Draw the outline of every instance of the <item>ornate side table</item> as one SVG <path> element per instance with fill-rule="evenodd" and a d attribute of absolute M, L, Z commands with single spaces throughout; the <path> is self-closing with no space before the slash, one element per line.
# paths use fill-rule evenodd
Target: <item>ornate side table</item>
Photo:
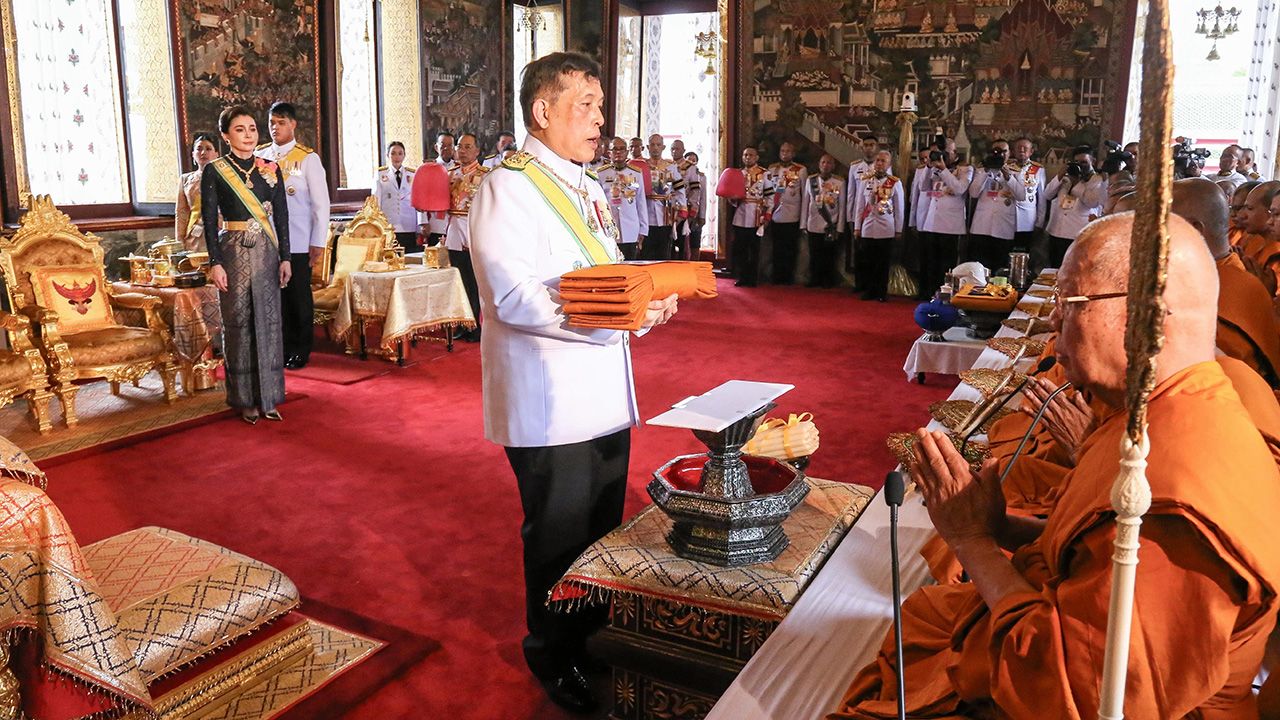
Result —
<path fill-rule="evenodd" d="M 363 360 L 368 354 L 365 337 L 365 325 L 370 321 L 381 322 L 382 332 L 379 351 L 388 355 L 394 350 L 398 363 L 403 364 L 405 339 L 438 329 L 475 328 L 475 322 L 459 272 L 455 267 L 433 268 L 411 266 L 401 270 L 382 272 L 353 272 L 349 274 L 333 322 L 334 336 L 345 337 L 354 330 L 358 335 L 359 352 Z"/>
<path fill-rule="evenodd" d="M 738 673 L 784 618 L 828 556 L 860 515 L 875 492 L 866 487 L 809 478 L 810 493 L 782 526 L 792 542 L 776 561 L 741 567 L 721 567 L 677 557 L 664 539 L 673 522 L 653 505 L 587 549 L 551 592 L 551 606 L 609 603 L 608 626 L 591 639 L 592 651 L 613 667 L 611 719 L 620 720 L 659 718 L 697 719 L 705 716 Z"/>
<path fill-rule="evenodd" d="M 217 289 L 211 285 L 193 288 L 159 287 L 121 282 L 112 283 L 112 290 L 117 293 L 134 292 L 157 297 L 162 300 L 161 316 L 170 326 L 184 391 L 189 396 L 198 390 L 213 388 L 217 382 L 216 370 L 224 363 L 221 356 L 222 342 L 222 320 Z M 123 323 L 137 325 L 141 323 L 141 311 L 117 310 L 117 320 Z M 134 314 L 137 318 L 130 318 L 127 314 Z"/>

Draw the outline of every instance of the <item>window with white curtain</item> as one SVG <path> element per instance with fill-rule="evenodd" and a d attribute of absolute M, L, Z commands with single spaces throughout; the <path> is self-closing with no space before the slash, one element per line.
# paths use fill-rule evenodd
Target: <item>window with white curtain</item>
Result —
<path fill-rule="evenodd" d="M 564 49 L 563 5 L 557 3 L 544 4 L 515 5 L 512 12 L 513 32 L 513 66 L 514 70 L 513 115 L 515 122 L 513 127 L 518 147 L 523 145 L 526 134 L 523 111 L 519 101 L 519 91 L 523 68 L 532 61 Z"/>
<path fill-rule="evenodd" d="M 642 41 L 641 32 L 642 22 L 639 13 L 624 6 L 620 8 L 619 29 L 619 44 L 616 74 L 616 111 L 614 125 L 614 134 L 627 140 L 640 134 L 640 103 L 641 53 Z"/>
<path fill-rule="evenodd" d="M 368 0 L 337 0 L 338 51 L 337 66 L 338 80 L 339 168 L 339 187 L 363 188 L 371 186 L 376 169 L 380 165 L 381 151 L 379 140 L 379 97 L 377 77 L 377 50 L 372 3 Z"/>
<path fill-rule="evenodd" d="M 21 146 L 14 149 L 25 168 L 30 193 L 50 195 L 57 205 L 129 203 L 130 196 L 124 140 L 125 131 L 115 36 L 115 18 L 111 0 L 66 0 L 57 2 L 18 1 L 11 6 L 17 65 L 17 99 L 22 121 Z"/>

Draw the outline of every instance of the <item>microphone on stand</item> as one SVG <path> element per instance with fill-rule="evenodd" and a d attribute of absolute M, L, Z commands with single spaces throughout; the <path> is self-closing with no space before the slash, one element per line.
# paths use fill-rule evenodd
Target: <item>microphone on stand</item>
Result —
<path fill-rule="evenodd" d="M 1037 412 L 1015 451 L 1011 456 L 1009 462 L 1004 470 L 1001 474 L 999 480 L 1002 484 L 1013 466 L 1022 453 L 1027 442 L 1049 404 L 1056 396 L 1072 386 L 1071 382 L 1067 382 L 1057 388 L 1050 394 Z"/>
<path fill-rule="evenodd" d="M 962 456 L 969 441 L 987 421 L 991 417 L 1008 403 L 1012 398 L 1023 390 L 1031 377 L 1046 372 L 1056 365 L 1057 361 L 1055 356 L 1048 356 L 1041 361 L 1033 372 L 1028 374 L 1020 384 L 1010 393 L 1004 396 L 1001 400 L 975 420 L 970 430 L 964 435 L 961 446 Z"/>
<path fill-rule="evenodd" d="M 890 532 L 893 608 L 893 622 L 895 642 L 898 715 L 899 720 L 905 720 L 905 689 L 903 659 L 900 570 L 898 547 L 898 537 L 899 507 L 903 504 L 905 493 L 905 483 L 903 474 L 899 471 L 888 472 L 883 490 L 884 498 L 890 509 Z"/>

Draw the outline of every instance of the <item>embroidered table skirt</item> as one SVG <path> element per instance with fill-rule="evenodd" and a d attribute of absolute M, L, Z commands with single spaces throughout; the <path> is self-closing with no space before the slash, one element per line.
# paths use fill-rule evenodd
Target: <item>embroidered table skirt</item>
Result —
<path fill-rule="evenodd" d="M 552 591 L 551 605 L 609 602 L 609 625 L 591 641 L 597 653 L 613 666 L 613 719 L 630 720 L 645 718 L 701 718 L 792 607 L 825 560 L 855 522 L 874 493 L 866 487 L 809 478 L 810 494 L 783 525 L 791 545 L 773 562 L 734 568 L 719 567 L 677 557 L 664 539 L 672 521 L 653 505 L 591 547 L 578 559 Z"/>
<path fill-rule="evenodd" d="M 381 346 L 388 351 L 399 341 L 416 333 L 444 327 L 460 326 L 473 329 L 475 322 L 459 272 L 455 267 L 433 268 L 411 266 L 401 270 L 386 272 L 354 272 L 349 275 L 333 321 L 334 336 L 345 337 L 360 320 L 379 320 L 382 324 Z"/>
<path fill-rule="evenodd" d="M 141 293 L 162 299 L 161 315 L 171 330 L 185 392 L 189 395 L 195 391 L 211 388 L 216 384 L 216 370 L 221 364 L 222 322 L 218 291 L 212 284 L 194 288 L 159 287 L 132 284 L 127 282 L 114 282 L 111 287 L 115 293 Z M 140 326 L 144 324 L 142 311 L 121 309 L 116 311 L 118 322 Z"/>

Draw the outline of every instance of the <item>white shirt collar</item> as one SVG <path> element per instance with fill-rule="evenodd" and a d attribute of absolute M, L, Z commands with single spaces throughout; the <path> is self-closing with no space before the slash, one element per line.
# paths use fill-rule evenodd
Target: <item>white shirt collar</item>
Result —
<path fill-rule="evenodd" d="M 271 147 L 274 153 L 275 153 L 279 156 L 287 153 L 293 149 L 297 142 L 296 138 L 282 145 L 273 142 Z"/>
<path fill-rule="evenodd" d="M 536 157 L 561 177 L 578 187 L 582 187 L 586 176 L 584 167 L 561 157 L 532 135 L 528 135 L 522 149 Z"/>

